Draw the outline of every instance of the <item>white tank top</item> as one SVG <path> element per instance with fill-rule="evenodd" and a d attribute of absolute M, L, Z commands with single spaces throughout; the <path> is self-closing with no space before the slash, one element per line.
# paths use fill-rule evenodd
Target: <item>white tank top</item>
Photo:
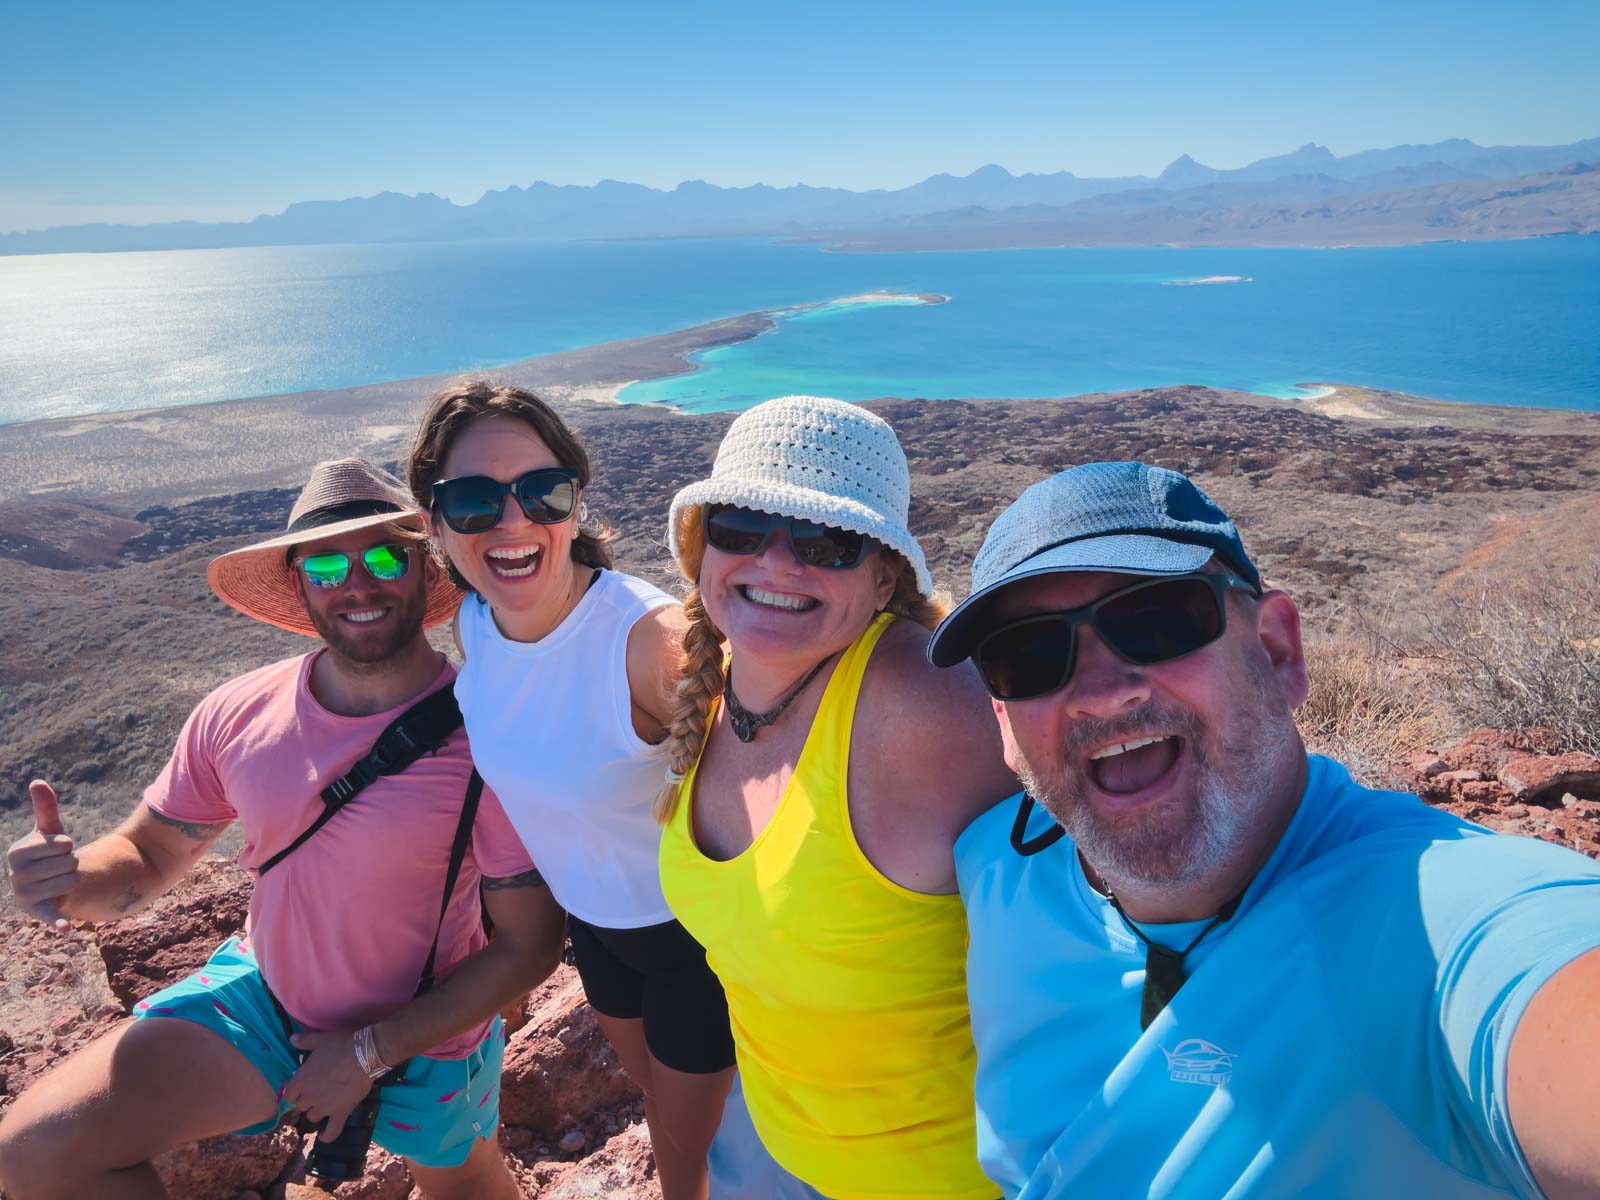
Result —
<path fill-rule="evenodd" d="M 660 888 L 658 864 L 660 829 L 649 812 L 667 766 L 667 746 L 644 743 L 633 728 L 625 649 L 631 628 L 647 612 L 677 602 L 651 584 L 607 569 L 596 579 L 566 620 L 540 641 L 525 644 L 502 636 L 483 598 L 469 595 L 460 610 L 460 640 L 466 659 L 455 685 L 477 769 L 496 795 L 558 903 L 585 922 L 606 928 L 639 928 L 673 919 Z"/>

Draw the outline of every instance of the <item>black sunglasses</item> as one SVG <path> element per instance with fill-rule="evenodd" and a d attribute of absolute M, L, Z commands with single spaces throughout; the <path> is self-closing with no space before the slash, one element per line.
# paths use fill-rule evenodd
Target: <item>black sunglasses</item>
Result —
<path fill-rule="evenodd" d="M 1032 615 L 1003 624 L 982 638 L 971 655 L 986 686 L 995 700 L 1012 701 L 1036 698 L 1058 690 L 1068 682 L 1075 665 L 1078 626 L 1088 624 L 1121 659 L 1137 665 L 1149 665 L 1175 659 L 1200 649 L 1221 637 L 1226 627 L 1225 595 L 1229 590 L 1242 589 L 1259 594 L 1254 586 L 1228 573 L 1199 572 L 1181 576 L 1147 579 L 1112 592 L 1087 605 L 1067 611 Z"/>
<path fill-rule="evenodd" d="M 707 543 L 718 550 L 735 555 L 753 555 L 760 551 L 774 532 L 781 529 L 796 560 L 806 566 L 832 569 L 856 567 L 866 556 L 875 542 L 865 534 L 808 520 L 783 516 L 746 508 L 726 505 L 708 505 L 703 509 L 702 526 Z"/>
<path fill-rule="evenodd" d="M 481 533 L 493 528 L 501 520 L 506 494 L 513 495 L 529 521 L 541 524 L 555 524 L 570 518 L 576 506 L 579 488 L 579 474 L 569 467 L 531 469 L 507 484 L 486 476 L 474 475 L 436 481 L 431 489 L 434 506 L 451 529 L 462 534 Z"/>

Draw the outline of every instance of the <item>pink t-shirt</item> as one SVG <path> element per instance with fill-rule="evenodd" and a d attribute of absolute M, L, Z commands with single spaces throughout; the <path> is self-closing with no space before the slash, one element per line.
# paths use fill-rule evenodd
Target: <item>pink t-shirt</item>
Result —
<path fill-rule="evenodd" d="M 248 928 L 251 947 L 269 984 L 292 1016 L 314 1030 L 350 1029 L 381 1019 L 412 998 L 438 921 L 450 850 L 472 765 L 465 729 L 458 730 L 433 757 L 425 755 L 399 774 L 381 777 L 357 795 L 316 834 L 259 880 L 253 894 Z M 240 819 L 245 842 L 238 861 L 252 870 L 292 842 L 323 811 L 319 792 L 367 753 L 380 733 L 421 695 L 389 712 L 349 718 L 329 712 L 311 694 L 307 680 L 318 651 L 245 674 L 217 688 L 190 714 L 169 762 L 143 796 L 152 809 L 173 819 L 206 823 Z M 480 921 L 479 878 L 518 875 L 534 865 L 492 791 L 483 790 L 472 839 L 440 934 L 435 976 L 439 981 L 486 942 Z M 487 1021 L 425 1052 L 434 1058 L 462 1058 L 483 1039 Z M 457 671 L 447 663 L 428 693 L 450 685 Z"/>

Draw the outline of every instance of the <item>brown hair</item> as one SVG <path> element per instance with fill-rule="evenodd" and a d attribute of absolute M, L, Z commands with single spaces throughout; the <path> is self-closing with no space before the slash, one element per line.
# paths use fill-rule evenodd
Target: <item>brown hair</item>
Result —
<path fill-rule="evenodd" d="M 407 481 L 415 503 L 425 512 L 433 511 L 432 485 L 442 476 L 442 464 L 455 438 L 474 422 L 488 417 L 505 417 L 527 424 L 551 450 L 561 465 L 578 472 L 580 488 L 586 488 L 591 476 L 589 458 L 576 434 L 546 402 L 525 389 L 497 383 L 485 378 L 469 378 L 450 382 L 430 398 L 414 440 L 407 465 Z M 615 535 L 609 524 L 603 521 L 593 524 L 581 517 L 579 527 L 571 548 L 572 561 L 599 569 L 613 567 L 613 558 L 608 544 Z M 434 541 L 434 548 L 452 581 L 465 590 L 473 590 Z"/>
<path fill-rule="evenodd" d="M 682 780 L 698 758 L 707 735 L 711 706 L 725 689 L 723 637 L 705 610 L 698 583 L 705 547 L 700 506 L 688 506 L 679 512 L 676 528 L 679 570 L 691 585 L 684 606 L 688 624 L 682 639 L 681 679 L 674 694 L 666 744 L 669 749 L 669 778 L 653 802 L 652 815 L 664 826 L 673 816 L 680 798 Z M 894 588 L 884 610 L 932 631 L 952 608 L 949 597 L 941 591 L 927 597 L 920 592 L 915 568 L 898 552 L 882 546 L 880 552 L 898 567 Z"/>

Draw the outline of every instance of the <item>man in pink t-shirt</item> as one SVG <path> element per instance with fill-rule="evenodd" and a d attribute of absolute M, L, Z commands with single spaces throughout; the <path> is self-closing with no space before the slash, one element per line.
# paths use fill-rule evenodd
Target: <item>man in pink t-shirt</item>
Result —
<path fill-rule="evenodd" d="M 464 729 L 397 772 L 370 777 L 318 830 L 278 859 L 326 811 L 323 790 L 352 771 L 396 718 L 454 681 L 455 668 L 425 640 L 424 628 L 449 618 L 460 596 L 427 555 L 417 514 L 395 479 L 361 461 L 320 463 L 291 513 L 287 534 L 214 559 L 207 578 L 220 598 L 252 617 L 323 640 L 320 649 L 243 675 L 213 690 L 190 715 L 168 763 L 120 830 L 76 851 L 62 828 L 55 793 L 43 780 L 30 785 L 36 829 L 9 849 L 8 864 L 21 906 L 57 930 L 72 920 L 109 921 L 148 905 L 178 881 L 233 819 L 243 826 L 242 865 L 260 871 L 244 935 L 224 943 L 200 972 L 138 1003 L 135 1018 L 59 1066 L 20 1097 L 0 1125 L 0 1185 L 11 1196 L 165 1196 L 150 1158 L 175 1146 L 226 1131 L 266 1131 L 289 1109 L 325 1124 L 320 1138 L 332 1144 L 379 1079 L 373 1140 L 405 1158 L 429 1198 L 519 1196 L 497 1146 L 501 1008 L 546 977 L 560 959 L 565 920 L 491 791 L 481 791 L 466 851 L 446 902 L 449 867 L 473 771 Z M 496 933 L 485 939 L 479 890 Z M 420 982 L 434 944 L 431 991 Z"/>

